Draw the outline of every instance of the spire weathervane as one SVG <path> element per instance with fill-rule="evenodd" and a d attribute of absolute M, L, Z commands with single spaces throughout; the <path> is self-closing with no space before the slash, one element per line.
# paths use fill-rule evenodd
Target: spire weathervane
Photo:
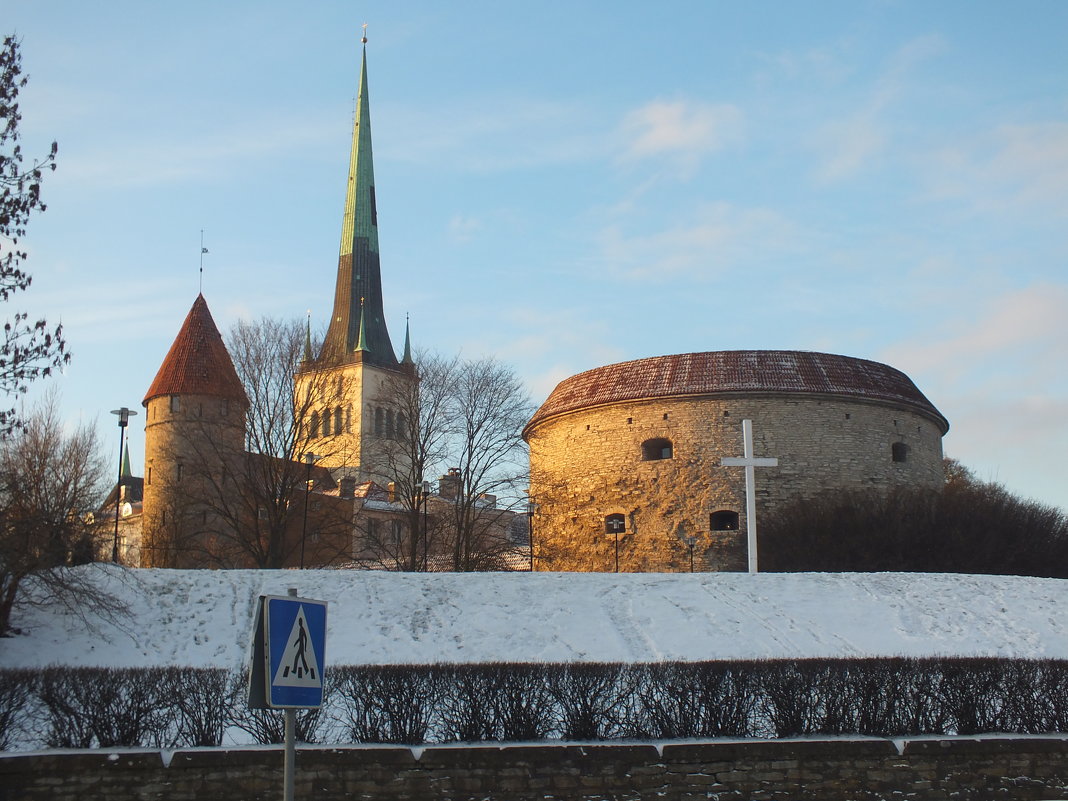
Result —
<path fill-rule="evenodd" d="M 199 293 L 202 294 L 203 284 L 203 256 L 209 252 L 207 248 L 204 247 L 204 231 L 202 228 L 200 232 L 201 236 L 199 279 Z"/>
<path fill-rule="evenodd" d="M 361 42 L 365 45 L 367 42 L 367 34 L 366 36 L 368 24 L 363 22 L 362 27 L 362 35 Z"/>

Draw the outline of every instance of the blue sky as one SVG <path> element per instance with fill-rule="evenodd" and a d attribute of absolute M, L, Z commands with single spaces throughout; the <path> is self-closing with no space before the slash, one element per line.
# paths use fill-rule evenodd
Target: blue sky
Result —
<path fill-rule="evenodd" d="M 755 348 L 817 350 L 883 361 L 906 372 L 951 421 L 945 452 L 1018 493 L 1068 508 L 1063 454 L 1068 444 L 1068 3 L 919 2 L 409 3 L 156 3 L 6 0 L 3 30 L 18 32 L 30 84 L 22 95 L 24 146 L 34 153 L 59 140 L 59 167 L 43 188 L 48 211 L 32 220 L 27 240 L 34 285 L 17 306 L 64 323 L 74 360 L 58 382 L 71 419 L 96 420 L 116 450 L 114 407 L 137 408 L 198 289 L 200 230 L 206 233 L 204 293 L 221 329 L 243 316 L 328 317 L 333 296 L 361 25 L 366 22 L 380 236 L 387 318 L 398 347 L 408 312 L 416 345 L 497 357 L 515 366 L 538 402 L 565 376 L 610 362 L 679 352 Z M 140 469 L 143 429 L 131 427 L 135 468 Z"/>

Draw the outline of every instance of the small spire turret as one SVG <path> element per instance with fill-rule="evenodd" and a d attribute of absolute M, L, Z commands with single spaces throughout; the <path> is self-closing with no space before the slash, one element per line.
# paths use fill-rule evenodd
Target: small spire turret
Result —
<path fill-rule="evenodd" d="M 413 365 L 414 363 L 411 352 L 410 331 L 409 318 L 406 313 L 405 335 L 403 355 L 401 362 L 404 365 Z"/>

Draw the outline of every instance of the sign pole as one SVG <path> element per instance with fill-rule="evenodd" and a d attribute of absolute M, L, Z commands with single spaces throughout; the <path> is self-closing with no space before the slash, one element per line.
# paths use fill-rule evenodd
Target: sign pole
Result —
<path fill-rule="evenodd" d="M 285 739 L 284 762 L 284 801 L 294 801 L 295 783 L 295 728 L 296 708 L 288 708 L 284 710 L 285 718 L 285 730 L 284 735 Z M 288 596 L 297 596 L 297 588 L 288 588 Z"/>

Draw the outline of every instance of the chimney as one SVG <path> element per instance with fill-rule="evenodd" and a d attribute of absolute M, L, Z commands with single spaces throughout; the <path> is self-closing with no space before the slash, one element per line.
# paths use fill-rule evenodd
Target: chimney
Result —
<path fill-rule="evenodd" d="M 444 475 L 439 478 L 439 495 L 443 498 L 449 500 L 454 500 L 459 496 L 461 487 L 461 474 L 459 468 L 449 468 L 447 475 Z"/>
<path fill-rule="evenodd" d="M 351 476 L 345 476 L 340 479 L 340 485 L 339 496 L 343 499 L 353 499 L 354 497 L 356 484 L 357 483 L 355 478 Z"/>
<path fill-rule="evenodd" d="M 387 498 L 390 503 L 395 503 L 397 499 L 396 488 L 395 482 L 389 482 L 387 485 Z"/>

